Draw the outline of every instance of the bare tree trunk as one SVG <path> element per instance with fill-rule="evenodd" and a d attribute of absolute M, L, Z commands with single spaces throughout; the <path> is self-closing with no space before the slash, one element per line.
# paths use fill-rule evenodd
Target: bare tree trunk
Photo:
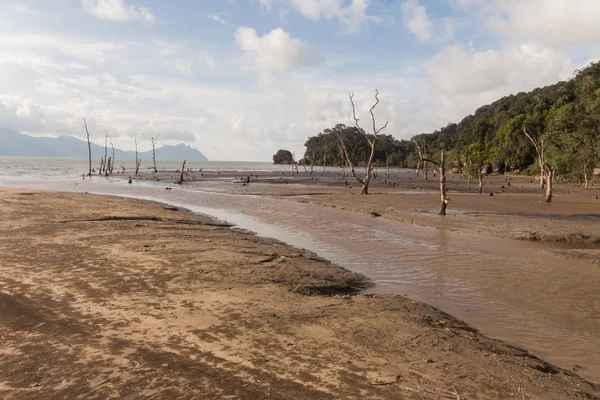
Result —
<path fill-rule="evenodd" d="M 546 202 L 549 203 L 552 201 L 553 193 L 553 187 L 554 169 L 551 167 L 549 167 L 549 171 L 547 183 L 546 194 Z"/>
<path fill-rule="evenodd" d="M 324 152 L 323 157 L 323 170 L 322 175 L 324 175 L 326 170 L 326 152 Z"/>
<path fill-rule="evenodd" d="M 540 188 L 543 189 L 544 187 L 545 170 L 545 166 L 546 162 L 545 163 L 544 144 L 544 139 L 539 142 L 529 135 L 525 127 L 523 127 L 523 131 L 526 136 L 534 146 L 535 150 L 538 155 L 538 161 L 540 168 Z"/>
<path fill-rule="evenodd" d="M 115 161 L 115 150 L 114 146 L 112 142 L 112 138 L 110 136 L 109 139 L 112 150 L 112 158 L 110 168 L 110 173 L 112 176 L 114 167 Z"/>
<path fill-rule="evenodd" d="M 101 173 L 105 173 L 107 168 L 107 164 L 108 156 L 107 152 L 108 138 L 108 134 L 105 130 L 105 141 L 104 156 L 104 160 L 103 169 L 101 172 Z"/>
<path fill-rule="evenodd" d="M 585 185 L 584 188 L 587 189 L 588 187 L 588 180 L 587 171 L 590 160 L 588 157 L 584 162 L 583 169 L 584 181 Z M 593 181 L 593 178 L 592 179 Z"/>
<path fill-rule="evenodd" d="M 181 169 L 180 175 L 180 179 L 178 183 L 182 184 L 184 181 L 184 174 L 186 161 L 184 158 L 183 163 Z"/>
<path fill-rule="evenodd" d="M 478 192 L 480 195 L 483 191 L 483 185 L 482 176 L 483 178 L 482 170 L 482 166 L 479 166 L 478 169 Z"/>
<path fill-rule="evenodd" d="M 464 168 L 464 173 L 465 171 L 467 178 L 469 187 L 472 183 L 472 173 L 471 175 L 472 167 L 472 162 L 469 156 L 465 161 L 467 161 L 463 164 L 465 164 L 466 168 Z"/>
<path fill-rule="evenodd" d="M 134 138 L 135 148 L 135 175 L 138 175 L 140 166 L 141 165 L 141 161 L 142 160 L 138 159 L 138 143 L 137 137 Z"/>
<path fill-rule="evenodd" d="M 417 163 L 416 176 L 420 176 L 420 157 L 417 161 Z"/>
<path fill-rule="evenodd" d="M 91 150 L 90 135 L 88 130 L 87 123 L 85 118 L 83 118 L 84 126 L 86 132 L 88 147 L 88 153 L 89 167 L 88 176 L 91 177 L 92 175 L 92 163 Z"/>
<path fill-rule="evenodd" d="M 375 147 L 375 143 L 376 137 L 374 137 L 372 141 L 371 150 L 370 156 L 366 167 L 366 175 L 364 179 L 363 186 L 361 192 L 361 194 L 368 195 L 368 189 L 371 178 L 373 175 L 373 171 L 372 160 L 374 155 Z"/>
<path fill-rule="evenodd" d="M 425 158 L 417 141 L 413 138 L 412 140 L 415 144 L 420 159 L 425 162 L 429 162 L 439 168 L 440 180 L 440 187 L 441 205 L 439 215 L 443 216 L 446 215 L 446 210 L 448 202 L 447 195 L 446 180 L 446 176 L 445 161 L 446 163 L 445 153 L 444 149 L 442 149 L 439 162 L 431 159 Z"/>
<path fill-rule="evenodd" d="M 447 195 L 446 183 L 445 154 L 442 148 L 439 167 L 440 179 L 440 186 L 441 204 L 440 215 L 445 216 L 446 214 L 446 210 L 448 202 Z"/>
<path fill-rule="evenodd" d="M 425 182 L 428 182 L 428 165 L 427 161 L 425 161 L 423 162 L 424 166 L 424 174 Z M 426 154 L 424 154 L 424 157 L 426 157 Z"/>
<path fill-rule="evenodd" d="M 292 176 L 294 176 L 294 171 L 295 169 L 295 173 L 298 174 L 298 162 L 296 161 L 295 154 L 295 150 L 292 154 L 293 159 L 291 160 L 293 161 L 292 166 Z"/>
<path fill-rule="evenodd" d="M 387 168 L 386 174 L 386 176 L 389 180 L 390 174 L 389 161 L 389 157 L 387 151 L 387 149 L 385 153 L 386 159 L 386 170 Z"/>
<path fill-rule="evenodd" d="M 540 189 L 544 189 L 544 185 L 545 177 L 544 169 L 542 167 L 540 175 Z"/>
<path fill-rule="evenodd" d="M 105 172 L 104 170 L 105 176 L 108 176 L 109 172 L 109 171 L 112 167 L 110 166 L 112 165 L 111 162 L 112 162 L 111 157 L 109 157 L 105 166 Z"/>
<path fill-rule="evenodd" d="M 151 140 L 152 150 L 153 168 L 155 173 L 157 173 L 156 160 L 155 148 L 156 142 L 157 141 L 160 134 L 155 137 L 157 138 L 152 137 Z"/>

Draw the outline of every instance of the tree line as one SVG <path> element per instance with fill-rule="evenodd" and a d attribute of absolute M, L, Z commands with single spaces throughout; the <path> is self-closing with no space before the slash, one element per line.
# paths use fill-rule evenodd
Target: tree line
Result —
<path fill-rule="evenodd" d="M 504 97 L 494 103 L 481 107 L 458 123 L 452 123 L 434 132 L 415 135 L 411 140 L 399 140 L 390 135 L 377 135 L 372 161 L 375 166 L 419 167 L 420 162 L 425 158 L 439 157 L 441 151 L 446 150 L 446 158 L 452 167 L 460 169 L 470 176 L 477 176 L 489 172 L 518 172 L 532 175 L 540 174 L 540 186 L 547 185 L 550 176 L 553 181 L 557 177 L 578 179 L 587 186 L 588 179 L 594 166 L 600 166 L 600 63 L 594 63 L 576 73 L 572 79 L 524 93 Z M 305 142 L 306 150 L 300 164 L 315 166 L 320 165 L 346 165 L 349 161 L 355 165 L 365 165 L 369 159 L 373 134 L 365 132 L 359 125 L 349 126 L 339 124 L 311 137 Z M 346 161 L 343 145 L 349 155 Z"/>

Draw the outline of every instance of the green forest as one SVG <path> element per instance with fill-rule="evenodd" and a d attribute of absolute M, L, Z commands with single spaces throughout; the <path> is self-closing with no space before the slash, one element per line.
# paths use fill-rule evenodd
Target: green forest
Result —
<path fill-rule="evenodd" d="M 517 172 L 536 175 L 540 170 L 539 156 L 533 144 L 534 140 L 543 151 L 542 161 L 556 172 L 557 176 L 581 179 L 590 174 L 593 166 L 600 166 L 600 63 L 594 63 L 584 69 L 576 72 L 572 79 L 524 93 L 504 97 L 489 105 L 485 105 L 458 123 L 452 123 L 437 131 L 415 135 L 412 139 L 417 141 L 423 151 L 432 157 L 444 149 L 451 167 L 458 168 L 473 166 L 488 172 Z M 356 127 L 339 124 L 307 139 L 306 151 L 301 163 L 307 165 L 342 165 L 344 162 L 336 132 L 340 133 L 354 164 L 364 164 L 369 155 L 369 146 L 364 136 Z M 417 166 L 418 156 L 414 143 L 410 140 L 399 140 L 390 135 L 378 135 L 374 160 L 377 166 L 386 165 L 413 168 Z"/>

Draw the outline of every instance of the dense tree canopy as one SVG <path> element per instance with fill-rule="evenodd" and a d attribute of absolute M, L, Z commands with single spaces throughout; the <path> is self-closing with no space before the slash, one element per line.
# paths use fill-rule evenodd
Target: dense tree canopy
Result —
<path fill-rule="evenodd" d="M 281 149 L 277 151 L 277 153 L 273 156 L 273 160 L 274 164 L 284 164 L 289 165 L 294 163 L 294 157 L 292 153 L 288 150 Z"/>
<path fill-rule="evenodd" d="M 363 134 L 355 127 L 349 127 L 342 124 L 339 124 L 330 129 L 326 129 L 316 136 L 311 137 L 305 142 L 306 150 L 305 155 L 301 162 L 307 165 L 342 165 L 344 161 L 340 147 L 339 141 L 336 135 L 336 131 L 340 133 L 345 143 L 351 159 L 353 163 L 357 165 L 364 164 L 368 157 L 369 151 L 369 146 Z M 400 141 L 394 138 L 390 135 L 383 135 L 379 134 L 374 159 L 376 163 L 382 164 L 388 161 L 393 165 L 400 166 L 404 164 L 409 153 L 414 151 L 414 145 L 406 141 Z"/>
<path fill-rule="evenodd" d="M 414 139 L 429 153 L 439 152 L 443 148 L 451 152 L 455 164 L 470 164 L 480 168 L 498 171 L 523 171 L 536 174 L 540 169 L 537 154 L 531 142 L 524 133 L 524 129 L 544 147 L 545 161 L 554 168 L 557 174 L 581 177 L 596 165 L 600 165 L 600 63 L 594 63 L 578 72 L 572 79 L 525 93 L 520 93 L 504 97 L 489 105 L 485 105 L 458 123 L 453 123 L 432 133 L 416 135 Z M 341 131 L 353 162 L 363 164 L 367 158 L 368 144 L 357 128 L 339 125 L 308 138 L 305 144 L 306 150 L 302 163 L 314 165 L 340 165 L 344 162 L 333 130 Z M 378 143 L 374 161 L 383 164 L 387 162 L 393 166 L 412 167 L 416 165 L 417 156 L 414 145 L 409 141 L 396 139 L 390 135 L 381 135 Z"/>

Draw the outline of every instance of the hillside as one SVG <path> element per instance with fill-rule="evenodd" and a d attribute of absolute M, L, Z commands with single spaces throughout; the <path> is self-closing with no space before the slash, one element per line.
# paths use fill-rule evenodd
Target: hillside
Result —
<path fill-rule="evenodd" d="M 525 171 L 531 174 L 539 171 L 536 150 L 523 132 L 524 127 L 537 142 L 544 141 L 546 161 L 553 166 L 557 175 L 583 178 L 584 172 L 589 173 L 594 166 L 600 165 L 600 63 L 594 63 L 577 73 L 572 79 L 524 93 L 520 93 L 504 97 L 488 105 L 480 107 L 475 113 L 432 133 L 422 133 L 414 137 L 429 155 L 437 153 L 443 148 L 447 151 L 449 162 L 455 165 L 470 165 L 496 171 Z M 339 165 L 343 162 L 334 130 L 340 131 L 354 163 L 364 163 L 368 154 L 368 146 L 365 139 L 355 127 L 348 127 L 340 124 L 309 138 L 305 144 L 306 148 L 304 163 L 318 165 Z M 416 166 L 417 157 L 414 144 L 410 141 L 396 139 L 390 135 L 380 136 L 377 146 L 374 160 L 379 163 L 412 168 Z"/>
<path fill-rule="evenodd" d="M 61 136 L 53 138 L 29 136 L 10 129 L 0 129 L 0 156 L 29 157 L 53 157 L 76 158 L 87 158 L 88 154 L 87 142 L 70 136 Z M 206 161 L 207 159 L 200 151 L 182 143 L 174 146 L 166 145 L 156 148 L 157 159 L 168 160 L 179 160 L 186 159 L 190 161 Z M 115 155 L 117 160 L 135 159 L 135 152 L 115 149 Z M 104 157 L 104 147 L 91 143 L 92 158 L 98 159 Z M 138 153 L 139 158 L 146 160 L 152 158 L 152 151 Z"/>

